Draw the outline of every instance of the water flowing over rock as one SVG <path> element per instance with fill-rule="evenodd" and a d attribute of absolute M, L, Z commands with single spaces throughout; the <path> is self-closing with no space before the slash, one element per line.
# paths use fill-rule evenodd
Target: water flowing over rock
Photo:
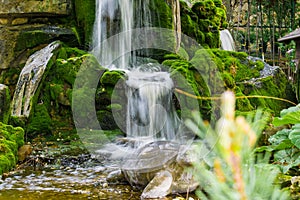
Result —
<path fill-rule="evenodd" d="M 235 51 L 235 46 L 232 35 L 231 34 L 229 31 L 229 30 L 226 29 L 221 31 L 220 32 L 221 47 L 223 50 L 234 51 Z"/>
<path fill-rule="evenodd" d="M 11 116 L 23 116 L 28 117 L 30 113 L 33 98 L 45 71 L 47 65 L 53 54 L 52 52 L 60 46 L 59 42 L 55 41 L 50 44 L 44 48 L 36 52 L 30 56 L 26 63 L 26 64 L 21 72 L 15 91 L 13 98 Z"/>
<path fill-rule="evenodd" d="M 127 111 L 127 136 L 135 138 L 140 137 L 149 137 L 152 139 L 163 139 L 170 140 L 175 139 L 176 130 L 179 124 L 179 120 L 172 103 L 173 82 L 168 72 L 158 72 L 154 73 L 150 72 L 144 72 L 134 71 L 128 73 L 128 79 L 126 83 L 128 87 L 127 96 L 128 100 Z"/>
<path fill-rule="evenodd" d="M 132 36 L 129 31 L 134 28 L 139 27 L 151 26 L 151 19 L 149 7 L 147 6 L 150 0 L 133 2 L 132 0 L 110 0 L 98 1 L 96 2 L 96 18 L 94 26 L 93 43 L 94 54 L 101 64 L 105 66 L 109 66 L 113 64 L 118 66 L 115 68 L 124 69 L 128 68 L 130 62 L 132 58 L 130 54 L 132 45 Z M 127 34 L 121 34 L 119 40 L 113 46 L 109 47 L 101 48 L 100 44 L 113 35 L 117 34 L 123 32 L 127 32 Z M 117 62 L 112 59 L 117 56 L 121 56 Z M 136 12 L 135 6 L 139 7 Z"/>
<path fill-rule="evenodd" d="M 126 132 L 128 137 L 136 138 L 139 137 L 149 137 L 152 139 L 163 139 L 170 140 L 175 139 L 176 131 L 179 123 L 179 119 L 172 104 L 173 83 L 169 73 L 161 71 L 157 65 L 147 63 L 142 66 L 138 61 L 135 52 L 131 52 L 133 43 L 148 42 L 145 38 L 138 40 L 133 40 L 132 36 L 129 32 L 134 28 L 150 27 L 152 22 L 150 8 L 150 1 L 115 0 L 105 0 L 103 1 L 97 1 L 96 21 L 94 26 L 93 47 L 93 53 L 101 64 L 111 69 L 115 68 L 125 70 L 128 78 L 126 82 L 127 90 L 127 97 Z M 108 38 L 116 34 L 117 38 L 111 45 L 101 45 Z M 128 34 L 117 34 L 125 32 Z"/>

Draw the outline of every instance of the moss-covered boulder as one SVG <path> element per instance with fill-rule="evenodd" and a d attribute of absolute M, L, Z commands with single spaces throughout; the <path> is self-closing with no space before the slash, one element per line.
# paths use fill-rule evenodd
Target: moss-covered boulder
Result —
<path fill-rule="evenodd" d="M 273 97 L 277 97 L 289 100 L 293 102 L 297 102 L 296 101 L 295 97 L 292 91 L 293 91 L 283 71 L 278 68 L 278 69 L 273 75 L 265 77 L 258 78 L 246 81 L 238 84 L 238 85 L 246 96 L 253 96 L 257 95 L 260 96 Z M 274 114 L 278 114 L 283 109 L 292 105 L 289 103 L 284 101 L 271 99 L 262 97 L 256 98 L 250 98 L 249 100 L 251 104 L 254 108 L 267 108 L 271 110 Z"/>
<path fill-rule="evenodd" d="M 22 146 L 24 143 L 24 131 L 22 128 L 18 127 L 14 127 L 10 125 L 2 124 L 4 123 L 0 122 L 0 137 L 1 135 L 0 142 L 0 174 L 1 174 L 10 170 L 15 166 L 18 160 L 17 151 L 18 153 L 18 148 Z"/>
<path fill-rule="evenodd" d="M 190 111 L 195 109 L 199 109 L 201 113 L 204 118 L 209 119 L 210 115 L 211 107 L 211 101 L 207 100 L 196 99 L 185 94 L 180 92 L 184 92 L 191 94 L 195 96 L 204 97 L 211 97 L 210 91 L 211 92 L 209 87 L 207 84 L 205 77 L 202 76 L 198 68 L 197 70 L 197 65 L 181 57 L 172 56 L 168 55 L 167 58 L 162 64 L 169 67 L 169 70 L 171 74 L 171 77 L 174 83 L 174 87 L 180 91 L 176 95 L 176 99 L 174 99 L 175 105 L 177 104 L 177 109 L 181 117 L 186 117 L 183 115 L 189 115 Z"/>
<path fill-rule="evenodd" d="M 250 59 L 246 53 L 242 52 L 225 51 L 217 49 L 206 50 L 211 52 L 212 58 L 217 65 L 223 79 L 225 88 L 234 91 L 238 97 L 236 105 L 238 111 L 244 112 L 259 108 L 268 109 L 271 113 L 277 114 L 284 108 L 291 105 L 289 103 L 279 100 L 275 100 L 267 97 L 277 97 L 289 100 L 295 102 L 295 96 L 292 91 L 292 89 L 285 75 L 280 68 L 274 66 L 274 70 L 269 70 L 273 73 L 265 74 L 265 68 L 269 66 L 260 60 Z M 258 96 L 254 98 L 245 98 L 248 96 Z"/>
<path fill-rule="evenodd" d="M 102 129 L 107 130 L 112 130 L 119 129 L 126 130 L 126 121 L 123 114 L 126 113 L 126 105 L 127 101 L 125 91 L 125 86 L 126 76 L 125 71 L 113 70 L 111 71 L 105 71 L 102 75 L 100 79 L 96 93 L 96 103 L 97 117 L 100 125 Z M 123 121 L 114 121 L 120 119 L 124 119 Z"/>
<path fill-rule="evenodd" d="M 6 85 L 0 84 L 0 122 L 6 123 L 8 122 L 10 107 L 10 94 L 9 89 Z"/>
<path fill-rule="evenodd" d="M 182 1 L 180 2 L 181 8 L 181 20 L 182 32 L 187 35 L 193 38 L 200 44 L 203 46 L 207 46 L 211 48 L 219 48 L 220 44 L 220 38 L 219 31 L 227 27 L 226 15 L 226 11 L 225 7 L 222 3 L 222 1 L 216 0 L 201 0 L 196 2 L 190 7 L 186 2 Z"/>

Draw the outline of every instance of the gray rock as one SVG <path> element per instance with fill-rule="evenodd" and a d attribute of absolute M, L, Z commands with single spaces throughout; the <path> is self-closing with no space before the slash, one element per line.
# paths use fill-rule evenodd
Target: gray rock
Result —
<path fill-rule="evenodd" d="M 22 16 L 45 16 L 62 15 L 66 15 L 70 13 L 71 9 L 71 1 L 69 0 L 53 0 L 49 1 L 49 0 L 44 1 L 38 0 L 26 0 L 28 1 L 20 0 L 2 0 L 0 8 L 0 17 L 9 17 L 13 16 L 17 17 Z"/>

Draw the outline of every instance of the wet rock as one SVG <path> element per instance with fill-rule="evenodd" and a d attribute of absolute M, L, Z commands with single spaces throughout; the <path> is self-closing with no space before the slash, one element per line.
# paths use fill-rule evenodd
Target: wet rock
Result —
<path fill-rule="evenodd" d="M 16 38 L 17 40 L 18 33 L 14 31 L 7 29 L 1 28 L 0 26 L 0 69 L 5 69 L 9 68 L 11 63 L 15 58 L 14 56 L 15 54 L 14 50 L 15 44 Z M 6 23 L 6 21 L 2 20 L 2 22 Z"/>
<path fill-rule="evenodd" d="M 160 173 L 155 177 L 151 180 L 151 181 L 146 187 L 143 191 L 142 196 L 141 194 L 141 199 L 148 199 L 161 198 L 166 196 L 171 192 L 171 188 L 173 180 L 172 175 L 171 173 L 167 171 L 164 171 Z"/>
<path fill-rule="evenodd" d="M 125 179 L 124 175 L 120 169 L 113 171 L 108 174 L 107 177 L 107 181 L 110 182 L 115 182 L 113 183 L 118 182 L 125 180 Z"/>
<path fill-rule="evenodd" d="M 12 25 L 17 25 L 26 24 L 28 22 L 28 18 L 17 18 L 12 21 Z"/>
<path fill-rule="evenodd" d="M 18 153 L 18 159 L 21 163 L 22 162 L 32 153 L 32 146 L 28 144 L 29 145 L 24 145 L 19 148 Z"/>
<path fill-rule="evenodd" d="M 4 18 L 0 18 L 0 25 L 7 25 L 9 21 L 7 20 L 9 19 Z"/>

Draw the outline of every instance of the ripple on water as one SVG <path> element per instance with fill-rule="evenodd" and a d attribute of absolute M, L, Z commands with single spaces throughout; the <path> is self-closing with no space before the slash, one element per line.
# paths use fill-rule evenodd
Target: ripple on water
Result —
<path fill-rule="evenodd" d="M 133 199 L 139 199 L 140 193 L 139 191 L 134 191 L 129 185 L 117 184 L 109 184 L 106 180 L 106 175 L 104 172 L 105 168 L 97 166 L 93 168 L 69 168 L 65 170 L 61 169 L 57 169 L 44 171 L 33 171 L 22 174 L 13 175 L 0 182 L 0 191 L 1 189 L 0 198 L 2 200 L 24 200 L 44 199 L 51 200 L 58 199 L 62 200 L 69 199 Z"/>

